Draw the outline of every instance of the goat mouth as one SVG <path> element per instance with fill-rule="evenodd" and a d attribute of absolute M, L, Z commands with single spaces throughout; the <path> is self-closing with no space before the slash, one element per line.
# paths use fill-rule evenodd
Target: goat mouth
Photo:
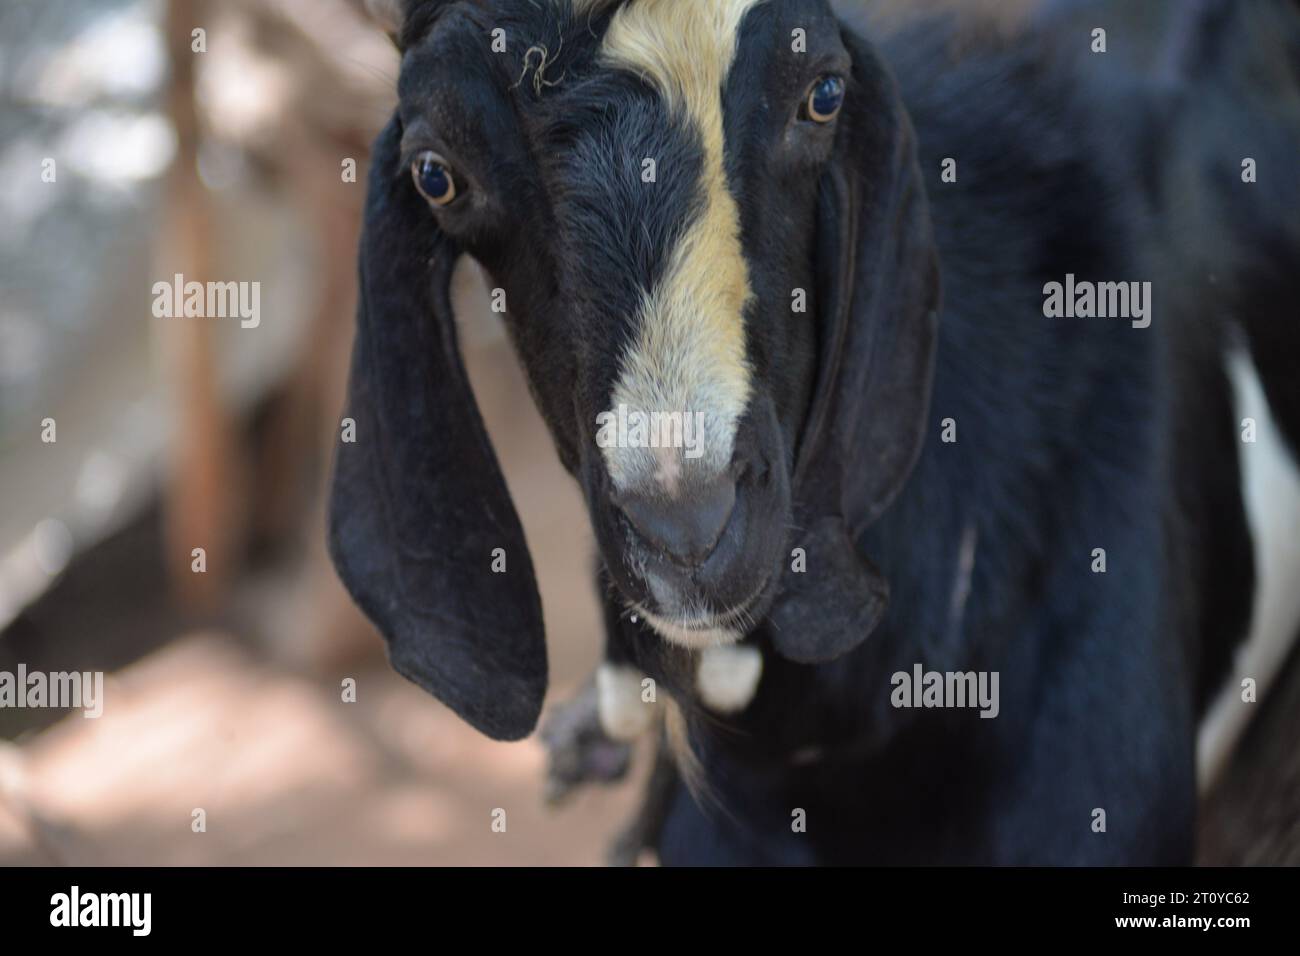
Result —
<path fill-rule="evenodd" d="M 640 604 L 634 604 L 631 613 L 642 616 L 666 641 L 692 649 L 699 649 L 736 643 L 757 623 L 750 611 L 760 600 L 766 591 L 770 578 L 765 578 L 750 596 L 739 604 L 722 612 L 692 615 L 667 616 L 654 613 Z"/>
<path fill-rule="evenodd" d="M 721 626 L 717 623 L 705 623 L 699 619 L 689 620 L 677 620 L 663 617 L 642 609 L 638 611 L 652 627 L 658 635 L 668 642 L 692 650 L 701 650 L 706 648 L 734 644 L 743 638 L 743 632 L 738 629 Z"/>

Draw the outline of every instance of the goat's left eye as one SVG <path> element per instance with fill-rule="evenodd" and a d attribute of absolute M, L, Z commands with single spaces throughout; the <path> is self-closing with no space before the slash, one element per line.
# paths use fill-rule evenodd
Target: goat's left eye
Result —
<path fill-rule="evenodd" d="M 412 163 L 412 175 L 418 190 L 431 202 L 439 206 L 447 206 L 456 198 L 457 192 L 455 181 L 450 169 L 438 154 L 431 151 L 426 151 L 419 154 Z"/>
<path fill-rule="evenodd" d="M 807 117 L 818 123 L 829 123 L 839 112 L 843 104 L 845 95 L 845 83 L 842 77 L 832 75 L 828 75 L 819 79 L 810 90 L 806 104 Z"/>

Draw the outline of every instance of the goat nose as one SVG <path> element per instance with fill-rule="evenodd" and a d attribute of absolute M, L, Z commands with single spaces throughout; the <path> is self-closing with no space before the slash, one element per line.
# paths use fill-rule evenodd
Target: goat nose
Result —
<path fill-rule="evenodd" d="M 678 563 L 692 566 L 700 564 L 713 552 L 733 511 L 736 497 L 736 483 L 730 475 L 723 475 L 704 486 L 698 487 L 675 499 L 656 496 L 626 495 L 620 497 L 619 505 L 638 533 L 649 543 Z"/>

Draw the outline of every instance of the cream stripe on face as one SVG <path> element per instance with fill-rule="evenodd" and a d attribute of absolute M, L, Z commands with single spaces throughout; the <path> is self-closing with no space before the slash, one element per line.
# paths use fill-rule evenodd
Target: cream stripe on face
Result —
<path fill-rule="evenodd" d="M 701 184 L 702 208 L 670 255 L 664 276 L 642 303 L 636 338 L 623 357 L 621 375 L 614 390 L 613 406 L 648 412 L 702 413 L 704 424 L 700 457 L 692 463 L 675 449 L 603 448 L 613 484 L 621 490 L 653 483 L 671 496 L 692 467 L 702 468 L 701 478 L 715 475 L 730 465 L 736 427 L 750 396 L 750 375 L 746 360 L 743 313 L 752 296 L 747 265 L 742 251 L 739 209 L 726 184 L 722 91 L 735 56 L 738 29 L 746 13 L 763 0 L 631 0 L 612 17 L 602 48 L 602 62 L 637 74 L 656 88 L 677 121 L 691 125 L 704 149 Z"/>

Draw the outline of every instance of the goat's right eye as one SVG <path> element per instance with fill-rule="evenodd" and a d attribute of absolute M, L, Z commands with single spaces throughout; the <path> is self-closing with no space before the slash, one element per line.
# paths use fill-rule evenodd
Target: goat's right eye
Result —
<path fill-rule="evenodd" d="M 417 189 L 432 203 L 439 206 L 447 206 L 456 199 L 457 191 L 454 177 L 443 159 L 437 154 L 431 151 L 426 151 L 419 154 L 412 162 L 412 174 Z"/>

